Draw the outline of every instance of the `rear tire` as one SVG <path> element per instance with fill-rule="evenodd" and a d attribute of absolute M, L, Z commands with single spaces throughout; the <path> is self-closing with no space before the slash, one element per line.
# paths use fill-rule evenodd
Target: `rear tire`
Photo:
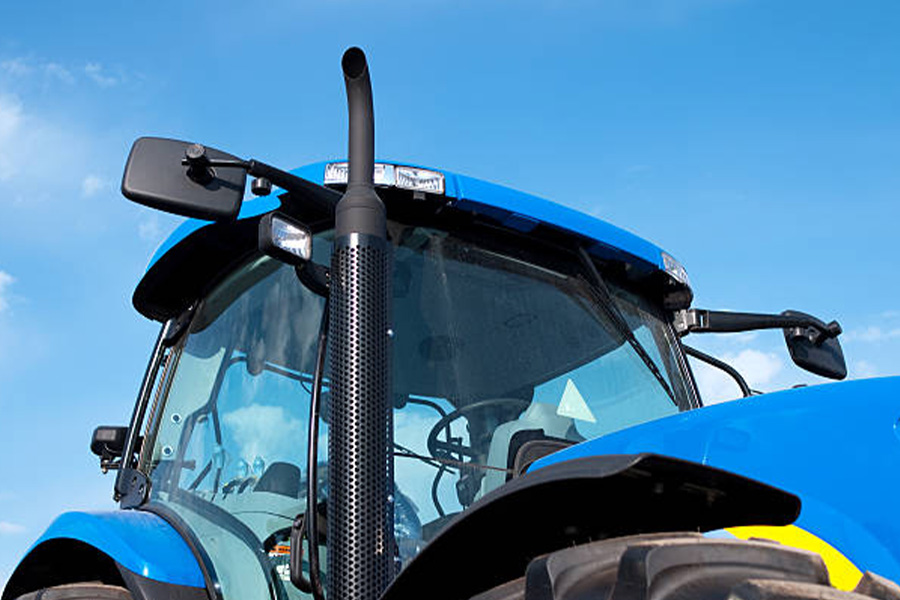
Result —
<path fill-rule="evenodd" d="M 132 596 L 127 589 L 117 586 L 103 584 L 94 582 L 76 583 L 50 587 L 27 593 L 18 597 L 17 600 L 133 600 Z"/>
<path fill-rule="evenodd" d="M 842 591 L 830 586 L 827 568 L 819 555 L 769 542 L 705 538 L 694 533 L 663 533 L 615 538 L 560 550 L 534 559 L 528 566 L 524 576 L 476 595 L 471 600 L 864 600 L 900 600 L 900 586 L 872 573 L 866 573 L 853 592 Z"/>

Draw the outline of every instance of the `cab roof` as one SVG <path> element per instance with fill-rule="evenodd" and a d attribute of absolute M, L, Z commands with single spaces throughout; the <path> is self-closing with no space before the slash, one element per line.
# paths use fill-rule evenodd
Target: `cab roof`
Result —
<path fill-rule="evenodd" d="M 138 312 L 152 319 L 163 321 L 184 311 L 239 258 L 243 258 L 248 251 L 238 252 L 242 248 L 255 249 L 258 217 L 282 206 L 277 191 L 271 195 L 246 199 L 234 223 L 213 223 L 196 219 L 188 219 L 175 229 L 156 251 L 134 293 L 133 302 Z M 674 260 L 654 244 L 607 222 L 536 196 L 482 180 L 444 170 L 421 167 L 442 173 L 445 179 L 444 200 L 455 209 L 476 214 L 514 232 L 529 234 L 540 227 L 550 228 L 582 238 L 587 251 L 601 259 L 621 262 L 644 277 L 664 276 Z M 333 160 L 311 164 L 294 170 L 292 174 L 323 186 L 326 166 Z M 378 161 L 398 165 L 411 165 L 404 162 Z M 667 276 L 672 284 L 679 285 L 671 276 Z"/>

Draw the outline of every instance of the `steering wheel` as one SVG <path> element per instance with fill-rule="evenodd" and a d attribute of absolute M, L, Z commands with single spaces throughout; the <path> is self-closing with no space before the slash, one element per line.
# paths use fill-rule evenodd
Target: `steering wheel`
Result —
<path fill-rule="evenodd" d="M 514 398 L 495 398 L 478 401 L 461 407 L 445 415 L 432 427 L 427 439 L 427 448 L 432 457 L 439 459 L 457 460 L 454 455 L 460 457 L 467 456 L 471 459 L 477 458 L 479 454 L 470 446 L 464 446 L 459 438 L 452 438 L 450 427 L 451 423 L 463 417 L 467 417 L 472 413 L 500 406 L 506 406 L 516 409 L 520 412 L 530 405 L 530 401 Z M 442 430 L 445 434 L 446 440 L 437 439 Z"/>

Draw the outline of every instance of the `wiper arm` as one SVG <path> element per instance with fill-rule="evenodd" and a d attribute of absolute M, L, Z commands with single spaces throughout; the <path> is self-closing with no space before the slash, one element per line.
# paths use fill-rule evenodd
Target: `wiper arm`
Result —
<path fill-rule="evenodd" d="M 579 256 L 594 280 L 595 290 L 600 297 L 600 305 L 617 331 L 631 346 L 654 376 L 673 403 L 677 405 L 677 401 L 668 383 L 653 360 L 644 347 L 637 339 L 615 302 L 604 280 L 590 257 L 583 247 L 578 247 Z"/>

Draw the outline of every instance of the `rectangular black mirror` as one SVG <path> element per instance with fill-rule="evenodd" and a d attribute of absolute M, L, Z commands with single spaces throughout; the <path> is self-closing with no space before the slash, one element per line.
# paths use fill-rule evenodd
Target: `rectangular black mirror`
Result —
<path fill-rule="evenodd" d="M 138 203 L 178 215 L 213 221 L 234 219 L 239 212 L 245 189 L 247 170 L 244 161 L 232 155 L 210 148 L 187 142 L 161 138 L 141 137 L 133 145 L 125 169 L 121 189 L 124 196 Z M 221 166 L 221 162 L 233 162 L 234 166 Z"/>
<path fill-rule="evenodd" d="M 840 380 L 845 378 L 847 374 L 847 369 L 841 346 L 837 336 L 827 337 L 812 328 L 798 327 L 783 328 L 786 343 L 791 357 L 794 363 L 801 368 L 823 377 Z M 809 316 L 804 313 L 796 311 L 786 311 L 781 314 L 788 316 Z"/>

